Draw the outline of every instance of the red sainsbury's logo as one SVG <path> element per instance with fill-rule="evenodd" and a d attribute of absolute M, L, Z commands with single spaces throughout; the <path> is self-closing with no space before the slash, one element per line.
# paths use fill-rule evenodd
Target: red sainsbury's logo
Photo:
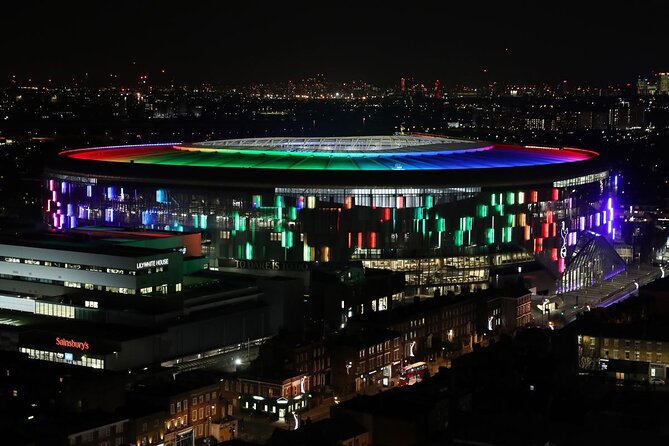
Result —
<path fill-rule="evenodd" d="M 89 345 L 87 341 L 75 341 L 75 340 L 56 337 L 56 342 L 55 342 L 57 346 L 75 348 L 83 351 L 89 349 Z"/>

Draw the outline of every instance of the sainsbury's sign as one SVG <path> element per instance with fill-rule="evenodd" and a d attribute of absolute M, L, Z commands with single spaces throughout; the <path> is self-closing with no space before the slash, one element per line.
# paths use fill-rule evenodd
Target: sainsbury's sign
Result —
<path fill-rule="evenodd" d="M 78 349 L 83 351 L 85 350 L 89 350 L 89 345 L 87 341 L 76 341 L 72 339 L 68 339 L 56 337 L 55 342 L 56 345 L 62 347 L 66 347 Z"/>

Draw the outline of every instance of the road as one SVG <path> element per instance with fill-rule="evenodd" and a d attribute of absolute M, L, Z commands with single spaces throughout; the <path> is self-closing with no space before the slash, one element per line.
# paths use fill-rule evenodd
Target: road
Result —
<path fill-rule="evenodd" d="M 622 301 L 637 293 L 639 288 L 663 276 L 660 268 L 647 265 L 630 265 L 628 271 L 617 275 L 601 284 L 557 295 L 547 297 L 550 303 L 555 305 L 555 309 L 551 311 L 549 315 L 543 315 L 537 305 L 543 302 L 546 296 L 538 296 L 532 302 L 532 313 L 535 321 L 543 325 L 552 322 L 555 327 L 563 326 L 575 320 L 578 314 L 591 308 L 600 307 L 606 307 Z"/>

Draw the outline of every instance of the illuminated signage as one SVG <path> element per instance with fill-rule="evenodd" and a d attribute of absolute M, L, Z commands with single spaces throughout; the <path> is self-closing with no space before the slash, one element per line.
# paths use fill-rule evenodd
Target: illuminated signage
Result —
<path fill-rule="evenodd" d="M 565 221 L 562 221 L 561 224 L 560 234 L 562 239 L 562 244 L 560 250 L 560 258 L 565 259 L 567 255 L 567 243 L 568 229 L 566 228 Z"/>
<path fill-rule="evenodd" d="M 84 351 L 85 350 L 89 350 L 89 345 L 87 341 L 75 341 L 75 340 L 56 337 L 55 342 L 56 346 L 73 348 Z"/>
<path fill-rule="evenodd" d="M 136 268 L 137 269 L 143 269 L 160 266 L 166 266 L 169 264 L 169 260 L 166 258 L 162 259 L 161 259 L 139 262 L 137 263 Z"/>
<path fill-rule="evenodd" d="M 272 271 L 286 270 L 287 271 L 305 271 L 309 270 L 309 263 L 305 262 L 281 262 L 273 260 L 264 261 L 244 260 L 229 259 L 223 262 L 220 266 L 241 269 L 248 269 Z"/>

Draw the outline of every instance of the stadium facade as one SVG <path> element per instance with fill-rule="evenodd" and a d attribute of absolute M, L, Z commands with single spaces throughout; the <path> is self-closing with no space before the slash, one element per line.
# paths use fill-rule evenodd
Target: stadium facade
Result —
<path fill-rule="evenodd" d="M 211 268 L 235 268 L 287 272 L 307 271 L 317 262 L 361 261 L 365 266 L 405 271 L 409 293 L 486 288 L 494 268 L 519 268 L 536 260 L 553 272 L 560 292 L 598 282 L 623 270 L 625 266 L 604 241 L 615 234 L 613 183 L 598 153 L 580 149 L 509 145 L 478 142 L 428 135 L 396 135 L 361 137 L 236 139 L 189 144 L 164 144 L 91 148 L 65 151 L 47 168 L 45 214 L 52 227 L 60 229 L 99 224 L 152 229 L 203 232 L 203 253 L 209 257 Z"/>

